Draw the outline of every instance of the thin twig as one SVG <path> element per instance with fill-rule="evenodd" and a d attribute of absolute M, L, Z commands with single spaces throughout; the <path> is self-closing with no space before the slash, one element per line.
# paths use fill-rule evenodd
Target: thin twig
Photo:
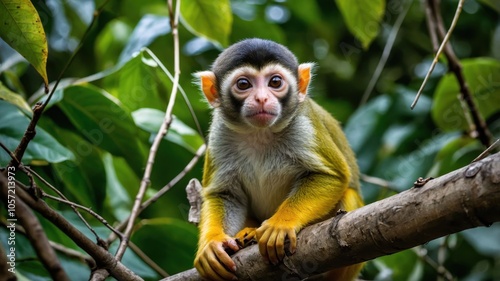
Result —
<path fill-rule="evenodd" d="M 493 149 L 500 144 L 500 139 L 497 139 L 496 141 L 485 150 L 470 163 L 472 163 L 476 162 L 485 158 Z"/>
<path fill-rule="evenodd" d="M 131 250 L 148 265 L 154 270 L 161 276 L 164 278 L 170 276 L 170 275 L 157 264 L 134 243 L 130 241 L 129 244 Z"/>
<path fill-rule="evenodd" d="M 421 246 L 417 247 L 411 249 L 416 253 L 418 257 L 433 268 L 437 273 L 448 281 L 452 281 L 454 280 L 453 275 L 449 272 L 447 268 L 439 264 L 427 255 L 427 249 Z"/>
<path fill-rule="evenodd" d="M 83 262 L 87 263 L 91 269 L 95 266 L 95 261 L 88 255 L 86 255 L 76 250 L 67 247 L 63 245 L 53 241 L 49 240 L 48 242 L 53 249 L 70 257 L 78 259 Z M 25 231 L 24 227 L 20 226 L 21 225 L 16 225 L 15 231 L 22 234 L 26 235 L 26 231 Z M 7 221 L 2 221 L 0 222 L 5 228 L 7 225 Z"/>
<path fill-rule="evenodd" d="M 93 216 L 109 229 L 119 237 L 123 236 L 122 235 L 122 234 L 110 225 L 107 221 L 107 220 L 89 208 L 73 202 L 66 199 L 62 199 L 58 197 L 42 192 L 42 196 L 68 205 L 73 208 L 78 208 L 83 210 L 87 212 Z M 91 228 L 86 221 L 87 227 Z"/>
<path fill-rule="evenodd" d="M 110 271 L 112 275 L 119 280 L 142 280 L 141 278 L 114 258 L 108 251 L 97 245 L 70 223 L 64 217 L 49 206 L 42 200 L 37 200 L 27 193 L 23 188 L 16 186 L 16 195 L 30 207 L 41 215 L 58 228 L 77 244 L 82 249 L 95 259 L 96 263 Z M 6 186 L 7 184 L 7 178 L 0 172 L 0 184 Z"/>
<path fill-rule="evenodd" d="M 12 197 L 11 191 L 13 190 L 4 173 L 0 173 L 0 194 L 3 202 L 13 199 L 15 200 L 14 207 L 15 205 L 15 218 L 9 216 L 8 222 L 15 225 L 17 221 L 25 230 L 25 234 L 36 253 L 36 254 L 40 261 L 49 273 L 52 279 L 57 280 L 70 280 L 63 268 L 54 250 L 50 246 L 45 232 L 44 232 L 40 222 L 33 212 L 20 196 L 16 196 Z M 13 193 L 17 195 L 17 191 Z"/>
<path fill-rule="evenodd" d="M 449 29 L 440 46 L 427 73 L 421 86 L 413 102 L 410 107 L 412 110 L 415 107 L 418 100 L 421 95 L 424 88 L 438 61 L 439 57 L 443 51 L 458 21 L 463 6 L 464 0 L 460 0 L 457 7 L 454 18 L 453 19 Z"/>
<path fill-rule="evenodd" d="M 13 152 L 8 149 L 2 142 L 0 142 L 0 146 L 3 150 L 7 152 L 11 158 L 12 159 L 17 163 L 20 163 L 19 159 L 17 159 Z"/>
<path fill-rule="evenodd" d="M 429 4 L 425 5 L 424 4 L 425 10 L 425 17 L 428 29 L 432 44 L 434 54 L 435 53 L 437 53 L 439 48 L 439 43 L 437 35 L 437 30 L 436 23 L 434 19 L 433 12 Z"/>
<path fill-rule="evenodd" d="M 191 171 L 194 166 L 198 161 L 199 159 L 204 153 L 206 149 L 206 144 L 204 144 L 200 146 L 195 155 L 192 159 L 180 173 L 166 185 L 163 187 L 155 194 L 147 200 L 141 205 L 141 211 L 146 208 L 150 205 L 155 202 L 163 195 L 168 191 L 184 177 L 187 173 L 187 172 Z"/>
<path fill-rule="evenodd" d="M 64 74 L 73 61 L 74 59 L 86 40 L 93 26 L 101 12 L 109 1 L 110 0 L 106 0 L 94 13 L 93 19 L 85 31 L 78 45 L 65 65 L 61 71 L 54 85 L 49 94 L 49 90 L 46 86 L 45 91 L 48 95 L 43 103 L 39 102 L 33 107 L 33 115 L 31 120 L 19 144 L 14 152 L 15 157 L 13 157 L 8 166 L 18 167 L 29 144 L 31 140 L 35 137 L 36 133 L 36 126 L 45 108 L 51 99 Z"/>
<path fill-rule="evenodd" d="M 199 134 L 204 138 L 204 134 L 198 119 L 190 101 L 187 96 L 187 95 L 182 86 L 179 83 L 178 87 L 181 94 L 185 102 L 192 117 L 196 127 Z M 174 77 L 170 72 L 163 64 L 159 59 L 149 48 L 145 47 L 142 50 L 149 54 L 152 59 L 157 63 L 162 70 L 172 82 L 174 81 Z"/>
<path fill-rule="evenodd" d="M 174 80 L 169 102 L 165 114 L 165 118 L 155 138 L 151 147 L 143 178 L 138 192 L 135 199 L 128 223 L 115 256 L 119 261 L 123 257 L 129 240 L 131 235 L 135 220 L 137 218 L 142 201 L 150 182 L 150 177 L 158 148 L 170 125 L 172 120 L 172 113 L 175 102 L 179 82 L 180 70 L 180 66 L 179 62 L 180 58 L 179 51 L 178 24 L 180 9 L 180 0 L 176 0 L 176 8 L 172 27 L 172 33 L 174 44 Z"/>
<path fill-rule="evenodd" d="M 155 194 L 150 198 L 141 204 L 138 213 L 139 214 L 145 209 L 155 202 L 168 191 L 176 184 L 190 171 L 191 171 L 194 166 L 198 161 L 201 156 L 205 153 L 206 148 L 206 144 L 202 144 L 198 149 L 196 153 L 189 163 L 185 166 L 183 170 L 166 185 L 163 187 Z M 130 215 L 129 217 L 120 223 L 116 228 L 117 230 L 121 231 L 125 227 L 127 223 L 130 219 Z M 108 237 L 107 242 L 109 244 L 117 238 L 112 234 Z"/>
<path fill-rule="evenodd" d="M 388 58 L 391 52 L 397 35 L 407 13 L 413 2 L 413 0 L 408 0 L 406 6 L 397 18 L 392 28 L 383 51 L 382 55 L 371 79 L 363 95 L 361 100 L 360 105 L 364 105 L 367 101 L 375 86 L 384 68 Z"/>
<path fill-rule="evenodd" d="M 450 45 L 447 45 L 448 47 L 444 49 L 444 53 L 448 60 L 449 69 L 455 76 L 460 88 L 460 93 L 468 108 L 468 113 L 474 122 L 476 134 L 475 138 L 479 139 L 482 144 L 486 147 L 490 146 L 492 136 L 482 116 L 481 116 L 473 99 L 472 94 L 465 79 L 461 64 Z M 432 10 L 434 18 L 437 23 L 437 29 L 438 35 L 442 38 L 446 38 L 444 24 L 441 14 L 438 0 L 429 0 L 428 4 Z M 460 0 L 459 5 L 464 1 Z"/>
<path fill-rule="evenodd" d="M 52 248 L 61 253 L 66 255 L 66 256 L 78 259 L 83 262 L 87 263 L 89 266 L 91 268 L 95 266 L 95 261 L 88 255 L 86 255 L 76 250 L 67 247 L 61 244 L 57 243 L 53 241 L 49 241 L 49 245 L 50 244 Z"/>
<path fill-rule="evenodd" d="M 365 174 L 361 174 L 360 176 L 360 180 L 365 182 L 373 184 L 385 188 L 390 186 L 390 182 L 384 179 L 372 176 L 367 175 Z"/>
<path fill-rule="evenodd" d="M 63 202 L 69 205 L 80 219 L 87 227 L 93 234 L 96 238 L 96 241 L 101 245 L 107 247 L 103 239 L 101 239 L 97 233 L 90 225 L 82 215 L 77 209 L 78 208 L 90 211 L 89 213 L 101 221 L 105 220 L 96 213 L 85 207 L 70 201 L 66 196 L 55 187 L 29 167 L 25 166 L 26 170 L 34 175 L 61 198 L 62 198 Z M 42 195 L 57 201 L 59 199 L 53 199 L 56 197 L 50 196 L 46 193 Z M 114 232 L 116 231 L 106 222 L 105 225 L 109 228 Z M 116 234 L 121 237 L 118 233 Z"/>
<path fill-rule="evenodd" d="M 443 237 L 439 246 L 438 251 L 437 258 L 437 262 L 438 268 L 445 268 L 444 265 L 446 259 L 448 248 L 447 244 L 448 244 L 449 235 Z M 439 278 L 438 276 L 438 281 L 439 281 L 444 278 L 441 275 Z"/>

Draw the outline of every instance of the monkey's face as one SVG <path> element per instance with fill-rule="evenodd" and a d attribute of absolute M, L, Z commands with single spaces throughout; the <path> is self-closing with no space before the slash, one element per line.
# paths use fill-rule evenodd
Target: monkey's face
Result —
<path fill-rule="evenodd" d="M 298 64 L 297 58 L 285 47 L 272 41 L 253 38 L 241 41 L 229 47 L 220 54 L 212 66 L 212 71 L 197 72 L 201 88 L 207 100 L 214 109 L 214 118 L 221 118 L 222 123 L 234 131 L 245 133 L 255 130 L 270 128 L 272 132 L 278 132 L 286 128 L 289 123 L 295 116 L 301 102 L 305 100 L 311 76 L 311 69 L 314 64 L 308 63 Z"/>
<path fill-rule="evenodd" d="M 221 89 L 230 95 L 231 105 L 239 109 L 240 117 L 246 123 L 251 126 L 259 128 L 265 128 L 273 126 L 281 117 L 284 105 L 292 99 L 291 95 L 297 91 L 297 80 L 290 71 L 278 64 L 271 64 L 259 69 L 249 66 L 245 66 L 238 68 L 229 74 L 222 83 Z"/>

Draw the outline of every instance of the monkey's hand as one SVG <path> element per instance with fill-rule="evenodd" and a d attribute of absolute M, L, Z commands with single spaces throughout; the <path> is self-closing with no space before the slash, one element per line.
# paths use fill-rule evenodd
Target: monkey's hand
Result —
<path fill-rule="evenodd" d="M 286 220 L 278 219 L 274 216 L 263 222 L 261 226 L 256 230 L 256 234 L 259 246 L 259 251 L 265 259 L 275 265 L 277 265 L 285 256 L 285 241 L 287 237 L 290 241 L 289 250 L 291 254 L 295 253 L 296 247 L 296 235 L 300 228 L 294 223 Z"/>
<path fill-rule="evenodd" d="M 237 278 L 234 273 L 236 270 L 236 266 L 234 262 L 230 257 L 226 250 L 237 252 L 239 248 L 235 240 L 229 236 L 222 234 L 213 238 L 205 244 L 200 246 L 194 261 L 195 267 L 204 279 L 220 281 L 225 280 L 236 280 Z"/>
<path fill-rule="evenodd" d="M 241 248 L 244 248 L 248 246 L 256 243 L 256 228 L 254 227 L 246 227 L 240 231 L 235 235 L 235 239 L 238 244 Z"/>

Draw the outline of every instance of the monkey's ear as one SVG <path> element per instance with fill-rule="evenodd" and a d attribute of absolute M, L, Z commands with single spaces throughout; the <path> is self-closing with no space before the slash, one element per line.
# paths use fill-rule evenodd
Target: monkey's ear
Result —
<path fill-rule="evenodd" d="M 314 63 L 304 63 L 299 65 L 298 70 L 298 83 L 299 97 L 299 101 L 303 101 L 305 98 L 307 94 L 308 87 L 310 83 L 312 75 L 312 68 L 314 67 Z"/>
<path fill-rule="evenodd" d="M 205 96 L 208 102 L 214 107 L 219 107 L 220 103 L 219 95 L 216 88 L 216 79 L 215 74 L 211 71 L 202 71 L 195 74 L 199 77 L 200 85 L 201 89 Z"/>

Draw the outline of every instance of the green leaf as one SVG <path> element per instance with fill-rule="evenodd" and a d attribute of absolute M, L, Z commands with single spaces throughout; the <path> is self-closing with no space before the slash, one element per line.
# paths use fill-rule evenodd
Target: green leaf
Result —
<path fill-rule="evenodd" d="M 62 146 L 57 140 L 40 127 L 36 127 L 36 136 L 30 143 L 27 148 L 22 160 L 23 163 L 31 163 L 36 160 L 44 162 L 57 163 L 67 160 L 75 159 L 71 151 Z M 0 100 L 0 124 L 0 138 L 3 144 L 13 152 L 23 137 L 25 131 L 29 124 L 30 119 L 19 110 L 16 106 L 4 101 Z M 10 157 L 2 150 L 0 150 L 0 165 L 4 166 L 10 161 Z"/>
<path fill-rule="evenodd" d="M 46 86 L 48 85 L 48 79 L 46 69 L 46 64 L 48 53 L 48 47 L 44 29 L 37 11 L 34 7 L 30 0 L 19 0 L 15 1 L 7 0 L 0 0 L 0 37 L 30 62 L 42 77 Z"/>
<path fill-rule="evenodd" d="M 315 24 L 321 21 L 321 11 L 318 5 L 317 1 L 295 1 L 287 1 L 286 4 L 290 9 L 294 15 L 306 22 L 308 24 Z"/>
<path fill-rule="evenodd" d="M 71 131 L 62 129 L 51 122 L 51 127 L 46 130 L 53 130 L 52 134 L 63 144 L 72 151 L 75 156 L 75 160 L 66 161 L 59 163 L 53 165 L 55 173 L 64 184 L 65 188 L 70 191 L 73 196 L 79 200 L 78 203 L 91 207 L 98 212 L 102 211 L 106 194 L 106 175 L 103 163 L 101 159 L 101 153 L 98 148 L 84 139 L 79 135 Z"/>
<path fill-rule="evenodd" d="M 123 159 L 114 157 L 111 154 L 107 153 L 103 155 L 103 160 L 105 167 L 107 179 L 106 182 L 107 195 L 106 202 L 107 206 L 117 220 L 122 221 L 126 219 L 130 215 L 130 211 L 132 208 L 132 199 L 135 196 L 131 192 L 136 192 L 137 188 L 140 184 L 140 181 Z"/>
<path fill-rule="evenodd" d="M 478 109 L 479 114 L 485 119 L 489 117 L 500 110 L 500 61 L 489 58 L 476 58 L 472 59 L 467 59 L 462 61 L 464 78 L 467 84 Z M 434 94 L 434 103 L 432 109 L 432 116 L 437 126 L 446 131 L 457 130 L 469 130 L 469 125 L 464 115 L 464 110 L 468 112 L 468 108 L 463 108 L 459 99 L 460 92 L 458 83 L 456 77 L 451 73 L 447 73 L 440 81 Z"/>
<path fill-rule="evenodd" d="M 171 30 L 168 17 L 162 16 L 147 14 L 142 18 L 135 28 L 132 34 L 128 40 L 127 44 L 124 49 L 120 55 L 118 65 L 130 59 L 134 54 L 150 44 L 158 37 L 162 35 L 168 34 Z"/>
<path fill-rule="evenodd" d="M 500 251 L 500 245 L 498 242 L 498 237 L 500 237 L 500 223 L 496 223 L 488 227 L 481 227 L 465 230 L 462 234 L 474 247 L 478 251 L 482 254 L 489 256 L 498 258 L 498 254 Z"/>
<path fill-rule="evenodd" d="M 391 99 L 386 94 L 375 98 L 365 105 L 354 112 L 345 125 L 344 131 L 349 142 L 352 148 L 356 153 L 361 171 L 367 171 L 372 165 L 376 159 L 376 154 L 372 153 L 381 147 L 381 143 L 380 136 L 384 134 L 386 123 L 386 118 L 394 117 L 389 110 L 391 107 Z M 359 130 L 360 127 L 365 128 L 364 130 Z"/>
<path fill-rule="evenodd" d="M 429 177 L 429 171 L 434 163 L 434 159 L 441 148 L 444 144 L 448 143 L 451 139 L 456 138 L 458 134 L 454 133 L 446 133 L 444 134 L 439 134 L 432 138 L 422 143 L 416 150 L 404 155 L 396 155 L 385 158 L 379 163 L 375 169 L 374 175 L 383 177 L 385 179 L 390 181 L 397 190 L 402 191 L 411 187 L 416 178 L 421 177 Z"/>
<path fill-rule="evenodd" d="M 377 258 L 377 262 L 383 264 L 377 266 L 390 269 L 392 273 L 390 280 L 422 280 L 423 272 L 423 268 L 422 263 L 419 259 L 417 255 L 411 250 L 407 250 L 390 255 L 384 256 Z"/>
<path fill-rule="evenodd" d="M 180 6 L 183 23 L 191 32 L 195 34 L 216 42 L 223 46 L 227 46 L 233 19 L 229 0 L 220 0 L 216 1 L 208 0 L 182 0 Z"/>
<path fill-rule="evenodd" d="M 193 129 L 174 116 L 171 124 L 165 139 L 169 141 L 177 144 L 185 148 L 194 154 L 204 142 L 202 137 Z M 138 127 L 154 135 L 157 133 L 164 119 L 164 112 L 155 109 L 143 108 L 131 113 Z"/>
<path fill-rule="evenodd" d="M 108 23 L 106 25 L 96 38 L 96 41 L 94 46 L 94 50 L 96 57 L 96 61 L 99 65 L 101 69 L 106 69 L 111 67 L 115 65 L 118 60 L 119 55 L 130 38 L 132 31 L 131 27 L 122 19 L 118 18 L 112 20 Z"/>
<path fill-rule="evenodd" d="M 24 99 L 23 97 L 18 94 L 11 91 L 0 82 L 0 100 L 4 100 L 10 102 L 10 103 L 15 105 L 20 109 L 27 115 L 31 115 L 32 113 L 31 107 L 28 104 Z"/>
<path fill-rule="evenodd" d="M 143 51 L 136 56 L 127 62 L 116 74 L 119 87 L 114 95 L 126 106 L 129 111 L 133 111 L 142 108 L 154 108 L 161 109 L 166 108 L 167 103 L 160 98 L 159 89 L 165 90 L 167 89 L 162 88 L 163 84 L 161 80 L 166 80 L 166 84 L 171 82 L 162 71 L 161 76 L 158 75 L 159 67 L 153 60 L 145 57 Z"/>
<path fill-rule="evenodd" d="M 237 32 L 233 32 L 230 37 L 232 42 L 236 42 L 244 39 L 253 37 L 269 39 L 278 42 L 285 43 L 285 36 L 283 31 L 279 25 L 273 24 L 265 20 L 266 19 L 256 18 L 250 22 L 242 19 L 238 17 L 234 17 L 234 29 L 239 31 Z"/>
<path fill-rule="evenodd" d="M 175 273 L 192 268 L 192 264 L 197 243 L 197 230 L 195 226 L 178 219 L 166 218 L 155 218 L 157 219 L 143 220 L 139 223 L 141 227 L 133 234 L 132 241 L 138 246 L 151 258 L 169 273 Z M 171 253 L 175 253 L 175 255 L 166 255 L 165 251 Z M 162 248 L 164 251 L 157 251 Z"/>
<path fill-rule="evenodd" d="M 498 0 L 478 0 L 478 2 L 482 3 L 487 6 L 488 6 L 494 10 L 498 13 L 500 13 L 500 1 Z"/>
<path fill-rule="evenodd" d="M 346 0 L 335 0 L 349 30 L 357 39 L 361 41 L 363 48 L 367 49 L 374 38 L 378 35 L 385 8 L 385 0 L 360 0 L 356 1 Z"/>
<path fill-rule="evenodd" d="M 483 148 L 480 142 L 468 136 L 460 136 L 460 137 L 453 139 L 443 146 L 443 147 L 436 156 L 436 160 L 433 165 L 434 174 L 431 174 L 431 176 L 437 176 L 445 174 L 470 164 L 472 160 L 476 157 L 482 152 Z"/>
<path fill-rule="evenodd" d="M 88 85 L 86 86 L 71 86 L 65 89 L 63 99 L 57 104 L 65 114 L 73 125 L 78 129 L 79 133 L 83 136 L 91 143 L 103 149 L 108 151 L 114 155 L 124 157 L 136 173 L 140 174 L 146 158 L 146 148 L 139 143 L 138 133 L 139 131 L 130 115 L 114 97 L 95 87 Z"/>

